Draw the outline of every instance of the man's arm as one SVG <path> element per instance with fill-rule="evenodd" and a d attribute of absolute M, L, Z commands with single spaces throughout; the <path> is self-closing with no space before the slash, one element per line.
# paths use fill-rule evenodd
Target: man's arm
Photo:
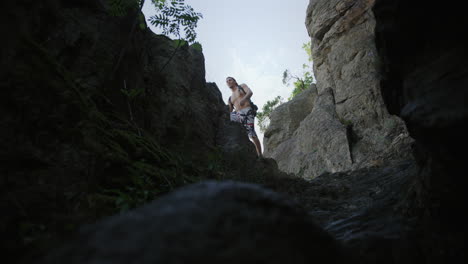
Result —
<path fill-rule="evenodd" d="M 231 105 L 230 96 L 227 103 L 229 107 L 229 112 L 232 112 L 233 110 L 232 103 Z"/>
<path fill-rule="evenodd" d="M 248 101 L 249 101 L 249 100 L 253 94 L 253 93 L 249 87 L 245 84 L 241 84 L 240 86 L 242 87 L 245 92 L 245 96 L 242 99 L 240 103 L 242 105 L 246 104 L 244 103 Z"/>

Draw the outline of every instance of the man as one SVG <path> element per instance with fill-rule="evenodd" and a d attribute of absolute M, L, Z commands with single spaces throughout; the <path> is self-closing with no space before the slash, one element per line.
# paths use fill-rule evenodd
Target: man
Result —
<path fill-rule="evenodd" d="M 253 94 L 249 87 L 245 84 L 238 85 L 237 81 L 232 77 L 227 77 L 226 80 L 227 86 L 232 90 L 232 94 L 228 101 L 229 108 L 230 112 L 230 120 L 236 122 L 241 123 L 246 129 L 249 137 L 253 142 L 256 148 L 257 154 L 260 157 L 262 157 L 261 145 L 258 138 L 254 128 L 254 121 L 255 117 L 250 103 L 250 99 Z"/>

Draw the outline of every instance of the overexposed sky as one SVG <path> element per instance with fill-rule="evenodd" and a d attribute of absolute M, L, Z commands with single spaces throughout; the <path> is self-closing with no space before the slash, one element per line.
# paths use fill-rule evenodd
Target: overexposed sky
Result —
<path fill-rule="evenodd" d="M 294 0 L 288 1 L 278 0 L 187 0 L 185 2 L 203 15 L 203 19 L 198 22 L 197 33 L 197 41 L 202 44 L 205 58 L 206 76 L 207 82 L 215 82 L 222 93 L 226 102 L 230 94 L 230 90 L 226 85 L 225 80 L 226 76 L 232 76 L 240 83 L 245 83 L 253 90 L 252 100 L 261 108 L 268 101 L 279 95 L 286 99 L 292 92 L 292 86 L 287 87 L 282 84 L 282 74 L 285 69 L 290 69 L 293 74 L 302 75 L 302 65 L 307 62 L 307 55 L 301 46 L 310 40 L 305 27 L 305 15 L 309 0 Z M 148 18 L 155 13 L 150 1 L 146 1 L 143 11 Z M 256 130 L 262 143 L 263 136 L 256 125 Z M 151 28 L 157 33 L 157 29 Z"/>

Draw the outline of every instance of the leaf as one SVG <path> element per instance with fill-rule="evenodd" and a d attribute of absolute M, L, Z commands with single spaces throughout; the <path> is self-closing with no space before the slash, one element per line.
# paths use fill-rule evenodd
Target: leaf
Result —
<path fill-rule="evenodd" d="M 127 97 L 130 97 L 130 95 L 128 91 L 129 90 L 124 89 L 120 89 L 120 90 L 122 93 L 123 94 Z"/>

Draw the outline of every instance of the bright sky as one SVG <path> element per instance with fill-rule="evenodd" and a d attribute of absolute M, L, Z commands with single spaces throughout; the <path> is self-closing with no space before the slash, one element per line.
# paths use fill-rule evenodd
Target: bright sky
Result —
<path fill-rule="evenodd" d="M 302 65 L 307 62 L 307 53 L 302 49 L 302 45 L 310 40 L 305 27 L 305 15 L 309 0 L 294 0 L 290 1 L 276 0 L 186 0 L 185 2 L 203 15 L 203 19 L 198 22 L 197 33 L 197 41 L 202 44 L 205 58 L 206 76 L 207 82 L 215 82 L 223 94 L 224 102 L 228 99 L 231 93 L 225 82 L 226 76 L 232 76 L 240 83 L 246 83 L 253 91 L 252 101 L 260 108 L 268 101 L 279 95 L 286 99 L 292 91 L 292 86 L 287 87 L 282 84 L 282 74 L 285 69 L 289 69 L 293 74 L 302 75 Z M 151 5 L 151 1 L 147 1 L 143 10 L 147 18 L 154 14 L 154 9 Z M 263 144 L 263 136 L 256 125 L 256 130 L 260 140 Z M 161 32 L 156 29 L 152 28 L 156 33 Z"/>

